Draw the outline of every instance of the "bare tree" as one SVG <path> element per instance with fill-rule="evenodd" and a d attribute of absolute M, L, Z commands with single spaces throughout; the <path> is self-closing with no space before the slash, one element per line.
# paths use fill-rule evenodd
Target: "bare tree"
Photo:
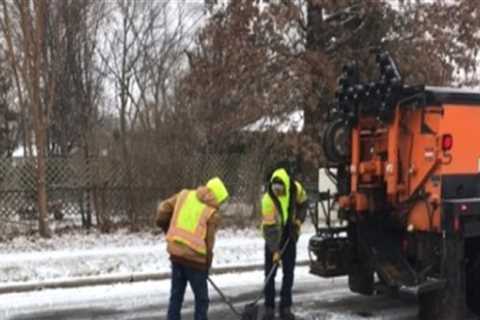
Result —
<path fill-rule="evenodd" d="M 32 145 L 31 132 L 30 119 L 25 102 L 24 93 L 24 89 L 21 84 L 19 70 L 17 67 L 17 58 L 15 54 L 14 42 L 21 37 L 15 31 L 21 28 L 12 27 L 12 24 L 10 20 L 10 15 L 4 2 L 2 2 L 2 10 L 1 10 L 3 19 L 0 19 L 0 25 L 6 48 L 5 52 L 14 81 L 20 113 L 19 125 L 20 125 L 19 135 L 21 135 L 22 145 L 27 155 L 32 155 Z M 17 11 L 16 17 L 17 23 L 19 20 L 19 15 Z M 17 42 L 16 45 L 20 46 Z"/>
<path fill-rule="evenodd" d="M 5 52 L 2 46 L 0 44 L 0 154 L 5 157 L 10 157 L 12 154 L 17 144 L 20 131 L 17 127 L 18 125 L 18 114 L 13 109 L 13 105 L 11 97 L 12 86 L 11 79 L 8 75 L 8 63 Z"/>
<path fill-rule="evenodd" d="M 82 149 L 87 156 L 90 152 L 89 141 L 92 137 L 90 134 L 93 124 L 98 121 L 98 102 L 102 86 L 102 76 L 97 72 L 98 66 L 96 55 L 99 33 L 105 18 L 105 3 L 91 0 L 67 0 L 51 2 L 50 13 L 55 12 L 55 19 L 50 19 L 47 28 L 46 46 L 50 48 L 49 60 L 56 64 L 51 68 L 51 77 L 57 88 L 54 100 L 54 107 L 50 116 L 51 121 L 48 132 L 50 154 L 66 156 L 75 150 Z"/>
<path fill-rule="evenodd" d="M 183 50 L 185 49 L 188 33 L 188 28 L 185 24 L 185 19 L 191 17 L 185 8 L 179 3 L 175 8 L 174 3 L 165 2 L 163 6 L 158 6 L 151 9 L 149 16 L 152 20 L 151 27 L 145 29 L 143 39 L 141 42 L 140 47 L 142 54 L 134 70 L 134 79 L 139 92 L 137 101 L 134 103 L 139 115 L 140 126 L 144 130 L 153 131 L 161 126 L 162 116 L 174 103 L 169 99 L 172 95 L 173 83 L 184 60 Z"/>
<path fill-rule="evenodd" d="M 50 81 L 48 73 L 48 59 L 45 47 L 46 26 L 48 21 L 48 4 L 46 0 L 33 1 L 23 0 L 16 2 L 16 8 L 6 1 L 2 0 L 4 19 L 2 26 L 3 34 L 9 46 L 9 54 L 12 65 L 12 69 L 19 71 L 21 81 L 16 84 L 25 88 L 27 104 L 32 115 L 33 129 L 35 137 L 37 178 L 37 201 L 39 213 L 39 226 L 40 234 L 44 237 L 49 237 L 51 233 L 49 226 L 47 202 L 46 181 L 46 166 L 45 157 L 47 146 L 48 111 L 52 105 L 52 99 L 46 100 L 42 93 L 45 88 L 49 93 L 49 97 L 53 97 L 55 90 L 54 82 Z M 19 39 L 14 39 L 12 17 L 15 8 L 17 15 L 17 24 L 20 28 Z M 15 41 L 19 46 L 14 46 Z"/>
<path fill-rule="evenodd" d="M 160 118 L 160 110 L 166 103 L 168 86 L 167 79 L 178 60 L 179 53 L 175 53 L 181 42 L 182 21 L 169 21 L 170 17 L 176 13 L 170 1 L 137 1 L 133 2 L 122 0 L 113 2 L 111 9 L 112 15 L 111 32 L 107 37 L 106 46 L 98 51 L 104 64 L 105 71 L 114 86 L 116 95 L 115 99 L 120 123 L 118 136 L 119 150 L 125 170 L 128 189 L 129 217 L 132 229 L 136 228 L 137 218 L 133 188 L 133 171 L 134 155 L 132 151 L 133 142 L 132 137 L 137 129 L 142 128 L 150 131 L 157 126 Z"/>

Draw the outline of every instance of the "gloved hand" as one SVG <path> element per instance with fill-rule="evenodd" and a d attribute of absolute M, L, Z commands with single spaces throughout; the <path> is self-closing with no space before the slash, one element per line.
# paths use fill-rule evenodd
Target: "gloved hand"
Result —
<path fill-rule="evenodd" d="M 277 251 L 276 250 L 273 254 L 273 264 L 281 264 L 281 257 L 279 252 Z"/>

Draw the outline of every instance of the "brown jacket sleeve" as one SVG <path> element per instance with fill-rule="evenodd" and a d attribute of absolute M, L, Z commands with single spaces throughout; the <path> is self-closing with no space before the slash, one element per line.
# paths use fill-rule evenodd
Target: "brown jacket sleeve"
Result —
<path fill-rule="evenodd" d="M 220 224 L 220 217 L 219 217 L 217 212 L 216 211 L 208 221 L 207 224 L 207 233 L 206 237 L 207 251 L 207 256 L 208 266 L 210 269 L 213 259 L 213 250 L 215 243 L 215 236 Z"/>
<path fill-rule="evenodd" d="M 156 226 L 161 228 L 165 233 L 167 233 L 169 228 L 170 223 L 175 207 L 177 200 L 177 198 L 178 194 L 176 194 L 165 200 L 160 203 L 157 209 L 157 213 L 155 221 Z"/>

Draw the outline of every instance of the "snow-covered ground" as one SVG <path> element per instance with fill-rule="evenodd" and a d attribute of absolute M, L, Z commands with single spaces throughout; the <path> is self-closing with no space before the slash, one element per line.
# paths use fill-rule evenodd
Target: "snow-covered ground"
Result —
<path fill-rule="evenodd" d="M 148 232 L 132 233 L 122 231 L 112 234 L 76 232 L 54 237 L 48 240 L 20 237 L 7 243 L 0 243 L 0 285 L 37 281 L 70 279 L 77 277 L 129 274 L 143 272 L 168 272 L 170 268 L 163 235 Z M 170 279 L 164 280 L 64 289 L 51 289 L 19 293 L 2 294 L 0 301 L 0 320 L 53 319 L 94 319 L 103 320 L 152 319 L 165 320 L 170 288 Z M 415 306 L 379 298 L 367 299 L 350 293 L 345 278 L 328 280 L 309 275 L 309 267 L 298 267 L 295 272 L 295 310 L 300 320 L 358 320 L 364 318 L 364 314 L 371 314 L 371 319 L 411 320 L 415 314 Z M 223 230 L 219 232 L 216 244 L 214 267 L 223 267 L 259 264 L 263 262 L 264 243 L 259 230 L 248 229 L 244 230 Z M 263 283 L 263 271 L 249 271 L 251 272 L 211 275 L 214 280 L 233 300 L 239 310 L 256 296 Z M 211 320 L 234 319 L 229 309 L 223 305 L 217 293 L 210 287 L 211 307 Z M 313 232 L 312 226 L 306 226 L 298 244 L 298 261 L 308 259 L 308 241 Z M 189 317 L 193 311 L 192 293 L 188 289 L 184 311 Z M 282 276 L 277 276 L 278 283 Z"/>
<path fill-rule="evenodd" d="M 58 312 L 70 309 L 82 309 L 109 308 L 126 311 L 145 306 L 156 306 L 159 312 L 164 311 L 168 303 L 170 288 L 170 280 L 145 282 L 129 284 L 123 284 L 93 287 L 53 290 L 47 290 L 40 292 L 18 293 L 3 295 L 0 301 L 0 319 L 7 319 L 14 316 L 18 316 L 55 309 Z M 260 288 L 263 280 L 263 272 L 258 271 L 240 274 L 228 274 L 212 277 L 228 295 L 233 297 L 238 296 L 254 288 Z M 303 267 L 297 270 L 297 279 L 302 279 L 308 276 L 307 268 Z M 186 300 L 191 301 L 193 297 L 190 289 L 186 291 Z M 212 298 L 216 296 L 214 290 L 210 288 Z"/>
<path fill-rule="evenodd" d="M 170 280 L 155 281 L 80 288 L 49 290 L 22 293 L 4 294 L 0 300 L 0 320 L 48 319 L 91 319 L 104 320 L 151 319 L 164 320 L 168 304 Z M 294 309 L 300 320 L 358 320 L 366 318 L 373 320 L 387 319 L 394 320 L 415 320 L 416 308 L 414 304 L 391 300 L 385 297 L 363 297 L 349 292 L 346 278 L 326 280 L 310 275 L 307 267 L 298 267 L 295 272 L 296 277 L 294 289 Z M 217 275 L 211 277 L 232 300 L 238 310 L 242 310 L 243 306 L 255 298 L 262 285 L 264 276 L 262 271 Z M 209 314 L 211 320 L 234 319 L 236 318 L 222 302 L 217 293 L 210 287 L 211 304 Z M 191 319 L 193 310 L 193 297 L 190 289 L 187 289 L 183 311 L 187 319 Z M 281 277 L 277 276 L 277 283 L 281 282 Z"/>
<path fill-rule="evenodd" d="M 20 237 L 8 242 L 0 243 L 0 283 L 4 284 L 18 282 L 54 280 L 101 275 L 118 275 L 142 272 L 169 272 L 170 265 L 163 235 L 148 232 L 132 233 L 125 231 L 120 231 L 113 234 L 107 234 L 79 232 L 66 234 L 47 239 Z M 247 230 L 222 230 L 218 233 L 215 250 L 215 255 L 213 267 L 242 266 L 263 263 L 264 243 L 259 230 L 245 229 Z M 298 261 L 309 259 L 307 250 L 308 240 L 313 233 L 313 229 L 307 225 L 298 243 Z"/>

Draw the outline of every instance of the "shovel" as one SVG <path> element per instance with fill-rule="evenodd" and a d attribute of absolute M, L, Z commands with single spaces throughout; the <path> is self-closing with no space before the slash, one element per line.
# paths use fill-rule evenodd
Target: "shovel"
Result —
<path fill-rule="evenodd" d="M 259 293 L 259 294 L 254 301 L 245 305 L 241 318 L 241 320 L 256 320 L 258 316 L 259 307 L 258 304 L 259 300 L 263 297 L 263 293 L 268 283 L 274 274 L 280 263 L 281 262 L 276 262 L 273 266 L 266 278 L 262 289 Z M 285 248 L 288 243 L 288 240 L 284 247 Z M 282 252 L 283 254 L 283 250 L 282 248 Z"/>
<path fill-rule="evenodd" d="M 222 291 L 213 281 L 209 276 L 207 279 L 208 281 L 213 287 L 221 297 L 225 304 L 227 304 L 229 308 L 230 308 L 232 312 L 243 320 L 243 314 L 239 313 L 234 306 L 230 298 L 226 297 Z"/>
<path fill-rule="evenodd" d="M 268 274 L 266 278 L 262 289 L 254 301 L 245 305 L 243 312 L 241 313 L 238 312 L 233 305 L 230 299 L 226 297 L 217 285 L 213 281 L 209 276 L 208 280 L 210 283 L 219 294 L 235 315 L 236 314 L 242 320 L 257 320 L 259 309 L 258 303 L 263 296 L 263 293 L 268 283 L 271 279 L 279 265 L 281 261 L 277 261 L 272 267 Z M 281 258 L 290 241 L 290 238 L 288 238 L 281 250 L 280 256 Z"/>

